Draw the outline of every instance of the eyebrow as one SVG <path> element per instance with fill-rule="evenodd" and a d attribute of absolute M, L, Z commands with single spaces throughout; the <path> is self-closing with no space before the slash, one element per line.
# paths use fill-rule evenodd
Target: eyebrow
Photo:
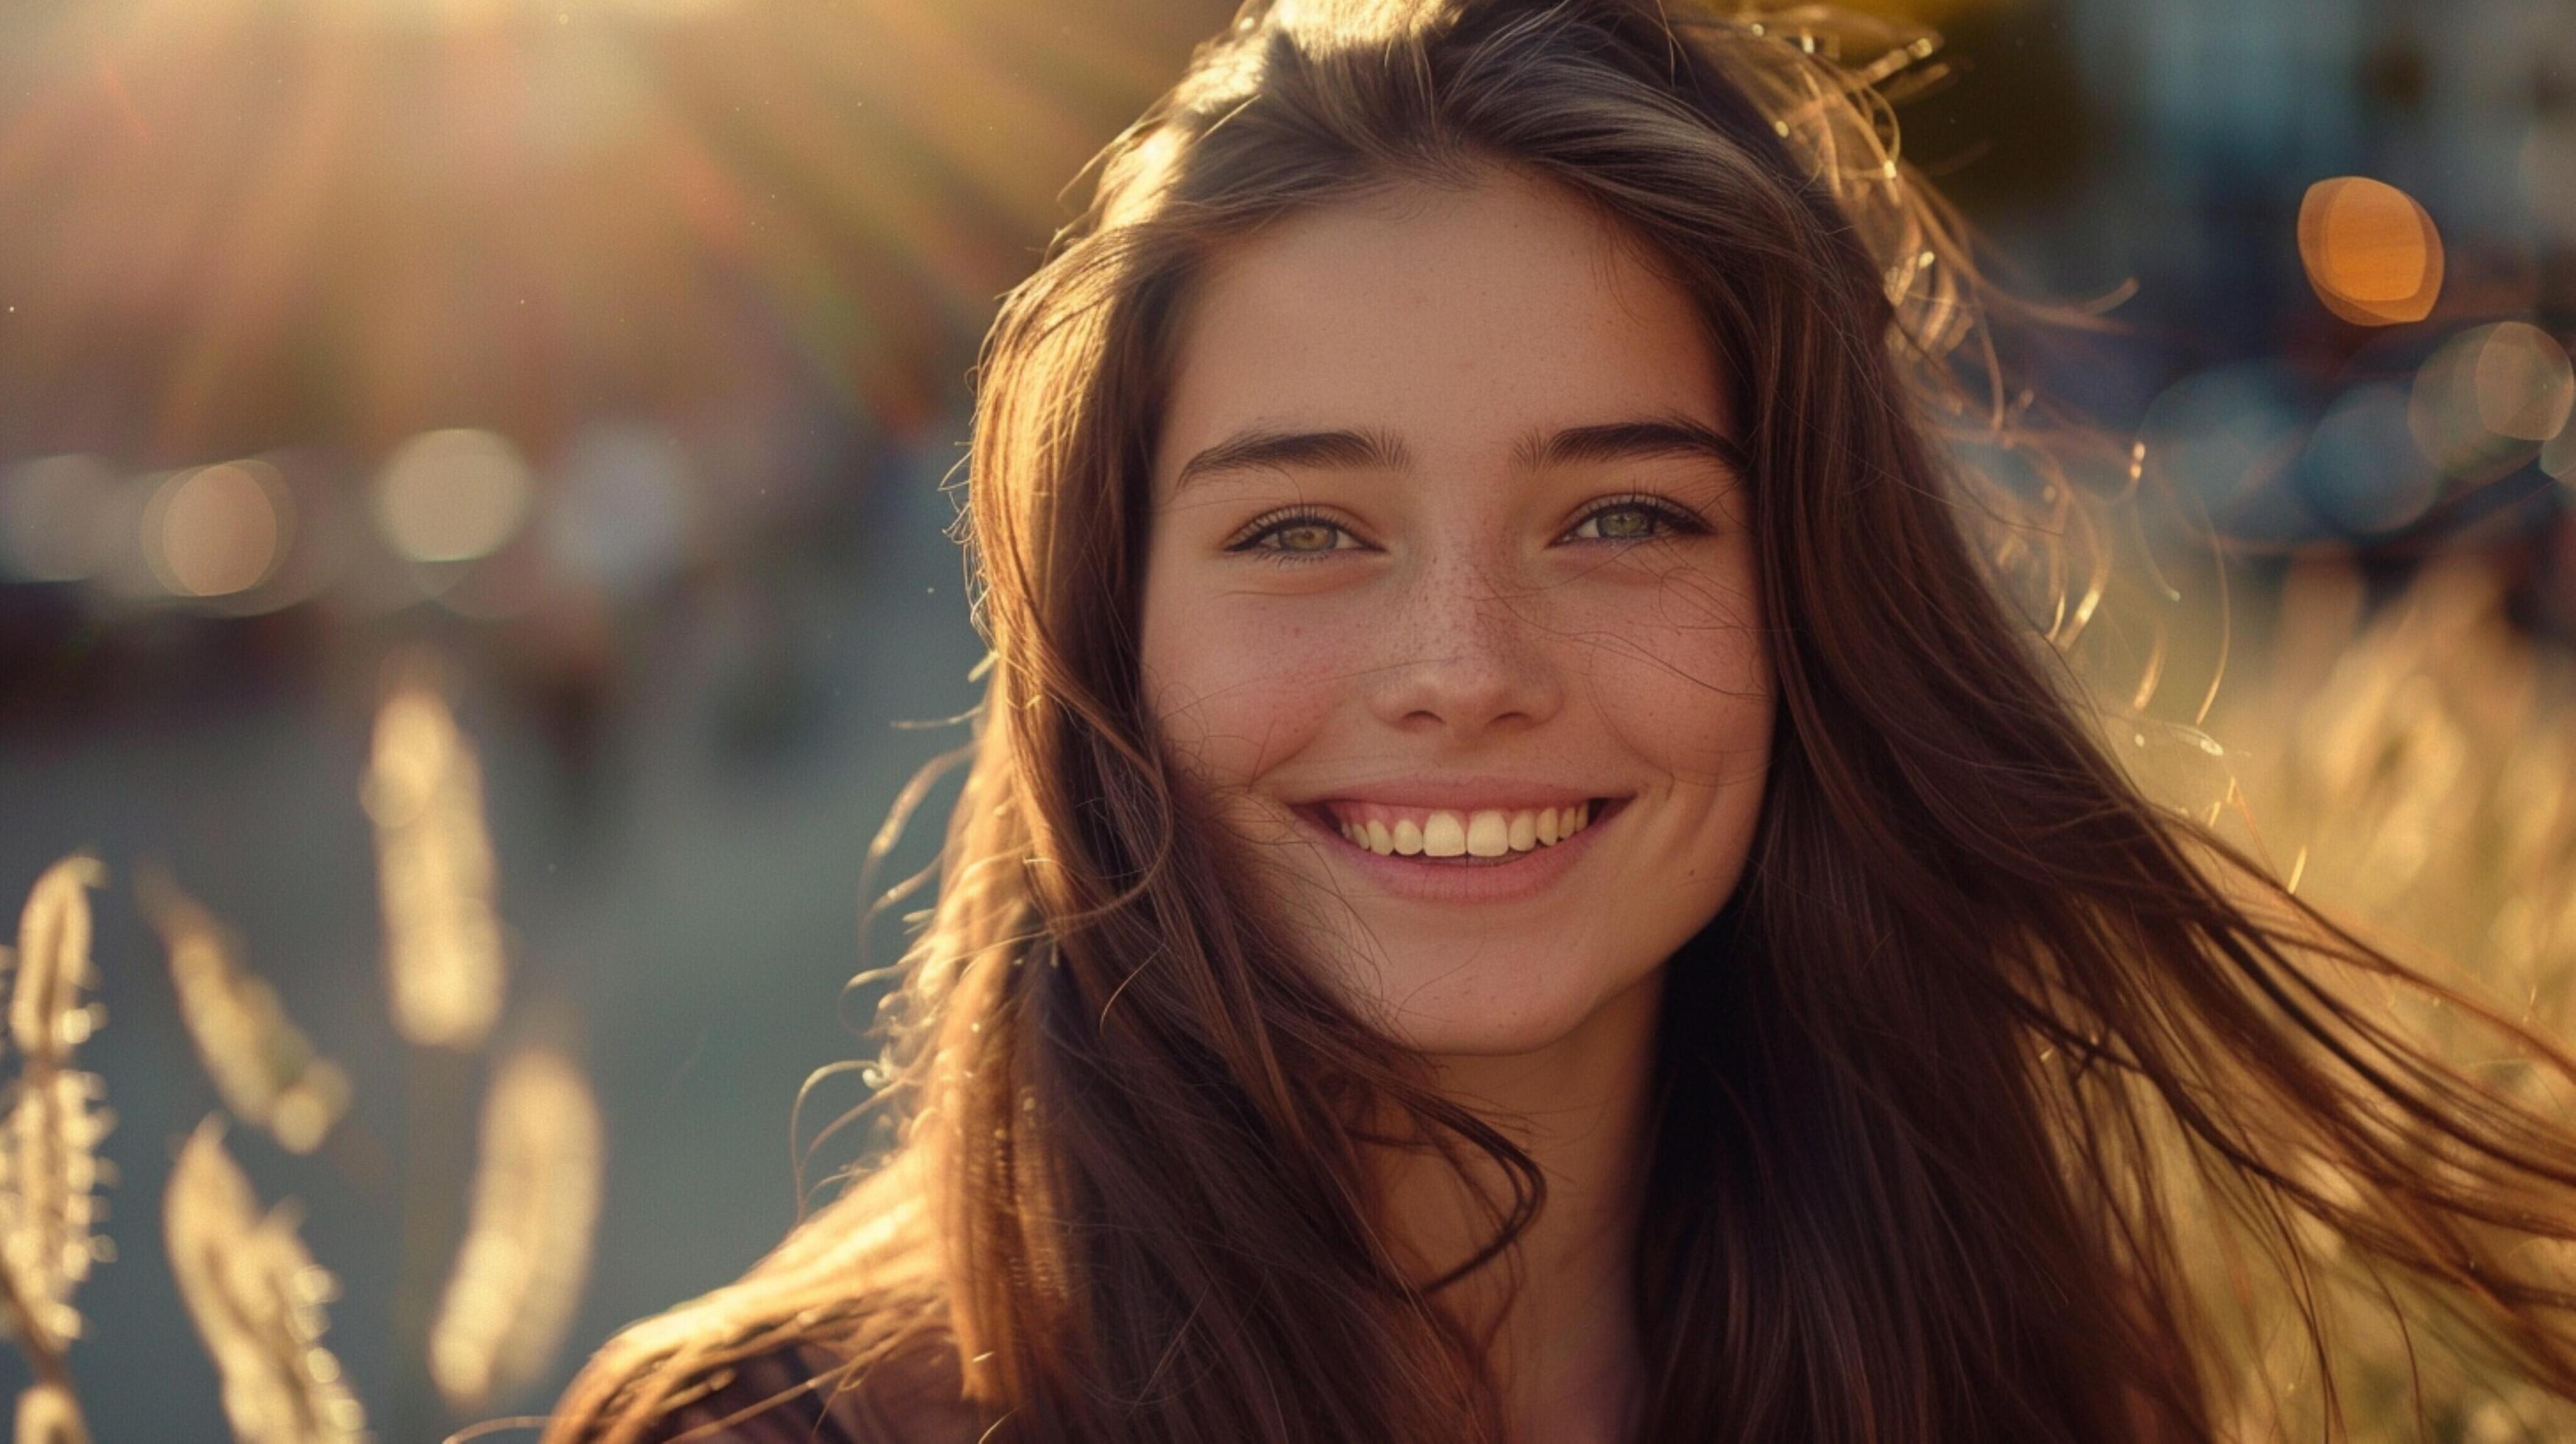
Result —
<path fill-rule="evenodd" d="M 1342 429 L 1292 432 L 1259 428 L 1244 430 L 1195 454 L 1178 470 L 1174 493 L 1217 475 L 1284 469 L 1409 469 L 1412 456 L 1399 437 L 1379 430 Z M 1743 451 L 1732 439 L 1698 422 L 1680 416 L 1659 416 L 1567 428 L 1549 434 L 1531 433 L 1518 440 L 1512 450 L 1513 463 L 1528 470 L 1571 464 L 1681 456 L 1714 460 L 1739 477 L 1749 469 Z"/>

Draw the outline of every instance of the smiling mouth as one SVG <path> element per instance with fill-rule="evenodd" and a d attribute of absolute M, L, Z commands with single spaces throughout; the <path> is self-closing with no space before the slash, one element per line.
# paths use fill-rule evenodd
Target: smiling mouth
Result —
<path fill-rule="evenodd" d="M 1628 796 L 1593 798 L 1541 820 L 1524 815 L 1434 810 L 1401 818 L 1391 831 L 1379 820 L 1366 826 L 1338 818 L 1321 804 L 1300 805 L 1294 809 L 1306 822 L 1344 846 L 1382 862 L 1451 869 L 1500 868 L 1542 856 L 1587 834 L 1624 810 Z"/>

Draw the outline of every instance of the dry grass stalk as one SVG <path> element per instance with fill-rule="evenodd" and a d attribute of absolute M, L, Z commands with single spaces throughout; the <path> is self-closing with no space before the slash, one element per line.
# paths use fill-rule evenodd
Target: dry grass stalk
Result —
<path fill-rule="evenodd" d="M 371 765 L 364 784 L 363 802 L 375 825 L 392 1013 L 401 1033 L 417 1044 L 463 1049 L 479 1045 L 497 1017 L 503 997 L 503 938 L 494 905 L 494 858 L 486 827 L 479 765 L 441 693 L 432 664 L 418 657 L 396 666 L 376 720 Z"/>
<path fill-rule="evenodd" d="M 2330 563 L 2303 564 L 2284 592 L 2279 630 L 2263 680 L 2234 694 L 2210 730 L 2233 743 L 2214 770 L 2163 777 L 2168 796 L 2207 819 L 2225 802 L 2229 832 L 2312 902 L 2394 953 L 2562 1038 L 2576 1025 L 2576 668 L 2535 646 L 2505 619 L 2500 584 L 2472 560 L 2431 566 L 2402 597 L 2367 615 L 2359 578 Z M 2322 1270 L 2295 1284 L 2225 1239 L 2226 1224 L 2211 1212 L 2199 1257 L 2211 1266 L 2213 1290 L 2244 1290 L 2250 1309 L 2238 1359 L 2247 1381 L 2236 1438 L 2322 1437 L 2338 1402 L 2351 1440 L 2576 1438 L 2576 1407 L 2531 1387 L 2496 1347 L 2411 1292 L 2405 1278 L 2373 1278 L 2336 1236 L 2300 1224 Z M 2445 1056 L 2462 1060 L 2542 1111 L 2566 1117 L 2575 1107 L 2482 1026 L 2412 991 L 2356 979 L 2350 985 Z M 2335 1399 L 2323 1393 L 2292 1290 L 2312 1286 L 2326 1329 Z M 2576 1245 L 2529 1239 L 2519 1246 L 2562 1253 L 2576 1276 Z M 2345 1181 L 2321 1176 L 2307 1181 L 2331 1195 Z"/>
<path fill-rule="evenodd" d="M 249 1182 L 221 1144 L 221 1117 L 211 1115 L 193 1132 L 174 1165 L 165 1197 L 164 1222 L 171 1268 L 186 1306 L 220 1374 L 223 1406 L 237 1444 L 350 1444 L 367 1438 L 363 1411 L 345 1384 L 339 1362 L 321 1343 L 325 1327 L 324 1304 L 336 1296 L 336 1283 L 312 1259 L 295 1232 L 295 1215 L 284 1206 L 262 1213 Z"/>
<path fill-rule="evenodd" d="M 585 1284 L 601 1190 L 602 1126 L 590 1087 L 573 1063 L 552 1051 L 530 1048 L 513 1055 L 499 1070 L 486 1101 L 469 1223 L 430 1338 L 432 1376 L 450 1407 L 460 1413 L 476 1410 L 542 1375 L 562 1342 Z"/>
<path fill-rule="evenodd" d="M 20 1396 L 15 1417 L 14 1444 L 89 1444 L 89 1434 L 74 1397 L 66 1386 L 47 1381 L 37 1383 Z"/>
<path fill-rule="evenodd" d="M 61 1349 L 81 1331 L 70 1296 L 95 1263 L 112 1255 L 108 1243 L 93 1230 L 105 1211 L 94 1191 L 109 1178 L 95 1146 L 112 1125 L 98 1077 L 70 1067 L 75 1050 L 103 1020 L 102 1010 L 81 1000 L 82 989 L 94 983 L 88 889 L 104 883 L 104 868 L 95 858 L 76 854 L 49 867 L 32 888 L 21 922 L 8 1030 L 22 1058 L 5 1119 L 0 1121 L 0 1255 L 8 1304 L 7 1321 L 28 1351 L 41 1378 L 69 1382 L 59 1371 Z"/>
<path fill-rule="evenodd" d="M 290 1153 L 310 1153 L 347 1109 L 351 1089 L 344 1071 L 320 1054 L 287 1016 L 273 987 L 241 966 L 238 936 L 156 869 L 142 875 L 137 889 L 145 912 L 165 942 L 180 1010 L 200 1057 L 229 1109 L 244 1122 L 265 1129 Z"/>

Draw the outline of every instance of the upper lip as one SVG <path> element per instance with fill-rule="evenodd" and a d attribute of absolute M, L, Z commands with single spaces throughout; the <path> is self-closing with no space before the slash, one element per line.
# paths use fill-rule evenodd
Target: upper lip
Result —
<path fill-rule="evenodd" d="M 1329 789 L 1307 796 L 1298 806 L 1319 807 L 1332 802 L 1361 802 L 1393 807 L 1458 810 L 1480 809 L 1517 810 L 1570 806 L 1617 794 L 1490 775 L 1394 780 Z"/>

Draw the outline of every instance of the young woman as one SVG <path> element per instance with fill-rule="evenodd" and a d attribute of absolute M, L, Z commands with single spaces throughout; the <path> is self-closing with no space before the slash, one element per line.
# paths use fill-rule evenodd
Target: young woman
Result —
<path fill-rule="evenodd" d="M 2294 1277 L 2322 1250 L 2455 1309 L 2548 1389 L 2576 1387 L 2562 1279 L 2537 1241 L 2576 1235 L 2576 1136 L 2414 1045 L 2335 982 L 2439 990 L 2299 905 L 2250 858 L 2140 795 L 2101 743 L 2062 653 L 2091 604 L 2027 606 L 2028 576 L 2086 579 L 2074 496 L 2062 478 L 2019 492 L 1951 462 L 1935 431 L 1973 408 L 1954 354 L 1975 330 L 1977 286 L 1938 202 L 1890 154 L 1868 82 L 1928 47 L 1903 35 L 1877 71 L 1834 63 L 1813 33 L 1671 0 L 1257 0 L 1108 156 L 1095 201 L 1003 308 L 981 366 L 965 534 L 994 663 L 930 916 L 889 1003 L 885 1090 L 904 1120 L 894 1151 L 739 1282 L 617 1337 L 560 1404 L 547 1439 L 1193 1441 L 2176 1440 L 2233 1433 L 2237 1374 L 2195 1200 L 2222 1199 Z M 2565 1056 L 2493 1019 L 2520 1055 L 2566 1079 Z"/>

